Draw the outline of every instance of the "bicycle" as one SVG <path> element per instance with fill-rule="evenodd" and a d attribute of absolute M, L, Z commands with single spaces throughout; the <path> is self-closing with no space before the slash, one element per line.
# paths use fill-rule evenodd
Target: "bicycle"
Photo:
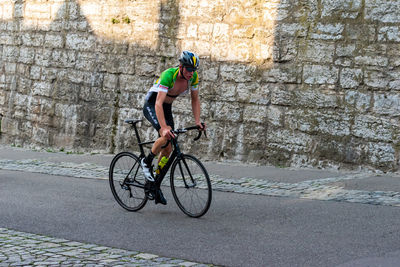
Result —
<path fill-rule="evenodd" d="M 155 175 L 155 181 L 151 186 L 147 183 L 140 164 L 141 159 L 145 157 L 144 146 L 155 142 L 156 141 L 141 142 L 138 130 L 136 125 L 143 120 L 126 119 L 125 122 L 131 125 L 135 132 L 140 152 L 139 157 L 130 152 L 119 152 L 113 159 L 110 165 L 109 174 L 110 187 L 114 197 L 120 206 L 129 211 L 138 211 L 144 207 L 148 200 L 153 200 L 156 193 L 160 188 L 162 182 L 170 169 L 170 185 L 173 197 L 179 208 L 187 215 L 191 217 L 198 218 L 204 215 L 208 210 L 211 204 L 212 196 L 212 191 L 210 179 L 206 169 L 200 161 L 195 157 L 181 152 L 178 142 L 178 136 L 191 130 L 199 130 L 199 135 L 193 140 L 198 140 L 202 134 L 198 126 L 183 128 L 172 131 L 176 138 L 171 139 L 173 150 L 168 161 L 158 174 Z"/>

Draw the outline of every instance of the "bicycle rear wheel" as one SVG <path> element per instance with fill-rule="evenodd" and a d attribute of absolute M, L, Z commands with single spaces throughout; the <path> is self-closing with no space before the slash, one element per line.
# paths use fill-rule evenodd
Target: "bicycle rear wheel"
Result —
<path fill-rule="evenodd" d="M 188 216 L 197 218 L 203 216 L 208 210 L 211 204 L 212 194 L 211 183 L 207 171 L 201 162 L 196 158 L 190 155 L 184 154 L 174 162 L 171 169 L 170 181 L 172 193 L 175 200 L 180 209 Z"/>
<path fill-rule="evenodd" d="M 114 197 L 120 206 L 129 211 L 137 211 L 144 207 L 147 201 L 147 198 L 144 191 L 145 178 L 137 156 L 129 152 L 121 152 L 114 157 L 111 163 L 109 171 L 109 183 Z"/>

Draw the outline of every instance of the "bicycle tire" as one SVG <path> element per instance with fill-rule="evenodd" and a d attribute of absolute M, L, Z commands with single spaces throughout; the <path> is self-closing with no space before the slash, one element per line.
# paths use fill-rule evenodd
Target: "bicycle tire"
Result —
<path fill-rule="evenodd" d="M 175 201 L 180 209 L 187 215 L 191 217 L 198 218 L 206 214 L 211 204 L 212 196 L 212 192 L 211 183 L 207 171 L 201 162 L 193 156 L 187 154 L 183 154 L 174 161 L 171 169 L 170 180 L 171 190 Z M 194 201 L 198 201 L 202 203 L 195 204 Z"/>
<path fill-rule="evenodd" d="M 143 208 L 148 200 L 143 188 L 138 187 L 126 184 L 126 182 L 133 183 L 143 186 L 145 182 L 145 178 L 142 171 L 138 157 L 130 152 L 121 152 L 114 157 L 110 165 L 109 174 L 109 182 L 112 193 L 115 199 L 120 206 L 129 211 L 137 211 Z"/>

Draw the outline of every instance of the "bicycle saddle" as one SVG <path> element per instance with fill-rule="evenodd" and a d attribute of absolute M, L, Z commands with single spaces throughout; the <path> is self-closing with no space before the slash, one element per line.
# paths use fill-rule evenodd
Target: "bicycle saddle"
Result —
<path fill-rule="evenodd" d="M 136 119 L 138 120 L 132 119 L 127 119 L 123 122 L 134 125 L 135 124 L 142 121 L 142 119 Z"/>

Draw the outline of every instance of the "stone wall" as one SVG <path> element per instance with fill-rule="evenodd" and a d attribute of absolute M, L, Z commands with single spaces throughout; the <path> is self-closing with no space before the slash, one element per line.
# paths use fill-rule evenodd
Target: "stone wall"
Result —
<path fill-rule="evenodd" d="M 184 149 L 204 159 L 219 160 L 235 160 L 282 166 L 343 167 L 366 166 L 387 171 L 399 170 L 400 64 L 400 0 L 247 0 L 243 1 L 113 0 L 0 0 L 0 86 L 1 142 L 20 146 L 62 148 L 66 150 L 115 152 L 136 147 L 134 135 L 122 120 L 129 117 L 140 118 L 144 97 L 153 82 L 163 70 L 177 64 L 176 58 L 182 50 L 193 50 L 201 56 L 200 82 L 203 120 L 207 122 L 209 138 L 195 144 L 186 138 Z M 180 98 L 174 104 L 175 121 L 178 126 L 193 124 L 189 98 Z M 142 139 L 150 139 L 157 136 L 145 121 L 141 126 Z"/>

